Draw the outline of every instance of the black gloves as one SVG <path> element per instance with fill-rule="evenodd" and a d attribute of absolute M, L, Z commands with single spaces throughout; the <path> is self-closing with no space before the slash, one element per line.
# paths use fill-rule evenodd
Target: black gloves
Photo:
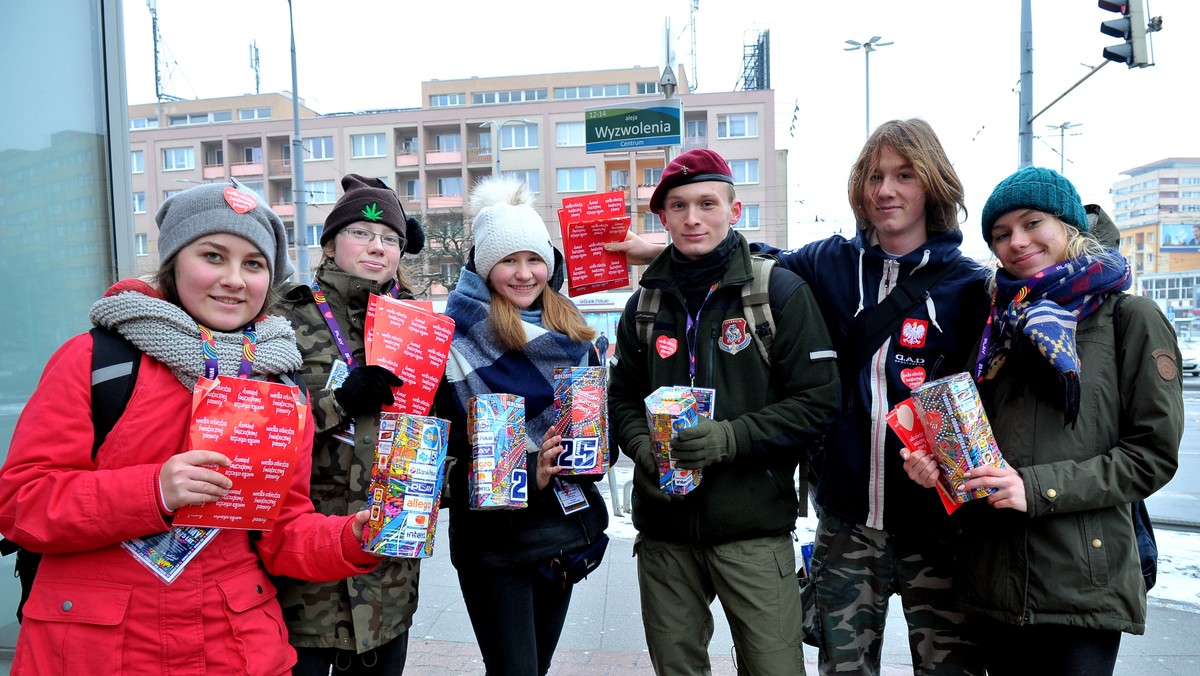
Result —
<path fill-rule="evenodd" d="M 701 469 L 713 464 L 732 460 L 736 453 L 736 442 L 731 425 L 728 421 L 714 421 L 705 417 L 700 417 L 697 425 L 680 430 L 671 444 L 671 455 L 676 459 L 676 467 L 683 469 Z"/>
<path fill-rule="evenodd" d="M 403 385 L 403 380 L 382 366 L 374 365 L 361 365 L 352 371 L 341 386 L 333 392 L 336 403 L 346 416 L 373 415 L 379 412 L 383 406 L 394 404 L 394 396 L 391 388 Z"/>

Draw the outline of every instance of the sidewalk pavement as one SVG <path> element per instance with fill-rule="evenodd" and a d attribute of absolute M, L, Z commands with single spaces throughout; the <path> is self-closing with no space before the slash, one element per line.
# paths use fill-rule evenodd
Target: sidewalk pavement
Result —
<path fill-rule="evenodd" d="M 617 676 L 653 674 L 645 646 L 631 539 L 613 537 L 601 566 L 576 587 L 550 676 Z M 433 557 L 422 562 L 419 606 L 412 625 L 406 676 L 444 676 L 485 673 L 450 558 L 444 521 L 436 539 Z M 1200 673 L 1200 613 L 1183 608 L 1151 605 L 1146 635 L 1123 637 L 1116 675 L 1121 676 L 1171 676 Z M 884 676 L 912 674 L 904 619 L 894 596 L 888 619 L 882 658 Z M 732 657 L 732 639 L 718 601 L 713 606 L 715 631 L 710 646 L 714 676 L 736 675 Z M 628 532 L 628 516 L 611 516 L 610 537 L 613 531 Z M 816 649 L 804 646 L 808 673 L 816 674 Z M 1031 668 L 1036 665 L 1036 656 L 1031 656 Z"/>

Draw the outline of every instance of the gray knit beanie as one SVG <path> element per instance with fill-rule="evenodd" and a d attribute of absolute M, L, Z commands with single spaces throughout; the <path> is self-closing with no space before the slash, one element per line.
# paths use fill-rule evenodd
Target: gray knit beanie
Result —
<path fill-rule="evenodd" d="M 555 263 L 554 251 L 546 224 L 532 206 L 532 197 L 523 181 L 511 175 L 483 178 L 474 188 L 470 200 L 470 211 L 475 214 L 472 225 L 474 242 L 474 259 L 476 272 L 485 282 L 496 263 L 515 252 L 530 251 L 540 255 L 552 270 Z"/>
<path fill-rule="evenodd" d="M 1033 167 L 1026 167 L 1012 174 L 998 184 L 985 204 L 982 215 L 982 230 L 983 238 L 990 248 L 992 244 L 992 229 L 998 219 L 1014 209 L 1023 208 L 1036 209 L 1052 215 L 1086 234 L 1089 230 L 1089 221 L 1080 197 L 1072 183 L 1060 174 L 1050 169 Z"/>
<path fill-rule="evenodd" d="M 282 222 L 276 214 L 254 194 L 232 181 L 228 183 L 215 183 L 200 185 L 176 194 L 164 201 L 155 217 L 159 230 L 158 248 L 161 262 L 167 262 L 181 249 L 201 236 L 214 233 L 226 233 L 239 236 L 249 241 L 265 255 L 271 277 L 271 285 L 275 286 L 287 280 L 294 273 L 288 254 L 287 234 Z"/>

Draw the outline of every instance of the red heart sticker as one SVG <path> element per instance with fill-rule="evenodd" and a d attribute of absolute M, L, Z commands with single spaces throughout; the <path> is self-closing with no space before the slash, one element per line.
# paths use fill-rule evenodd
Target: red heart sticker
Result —
<path fill-rule="evenodd" d="M 257 202 L 253 195 L 239 191 L 234 186 L 227 186 L 224 190 L 224 198 L 228 205 L 238 214 L 244 214 L 251 211 L 256 208 Z"/>
<path fill-rule="evenodd" d="M 900 370 L 900 377 L 902 382 L 912 390 L 925 382 L 926 378 L 926 372 L 924 368 L 919 367 Z"/>
<path fill-rule="evenodd" d="M 660 336 L 656 341 L 656 349 L 660 357 L 665 359 L 673 355 L 677 350 L 678 346 L 678 342 L 676 339 L 665 336 Z"/>

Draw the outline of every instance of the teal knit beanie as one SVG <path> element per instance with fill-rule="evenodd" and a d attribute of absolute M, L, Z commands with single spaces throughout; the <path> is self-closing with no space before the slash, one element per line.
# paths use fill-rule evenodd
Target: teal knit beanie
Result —
<path fill-rule="evenodd" d="M 1054 216 L 1084 233 L 1089 232 L 1089 224 L 1082 200 L 1072 183 L 1060 174 L 1050 169 L 1033 167 L 1027 167 L 1012 174 L 998 184 L 984 206 L 982 217 L 982 230 L 983 238 L 990 248 L 992 244 L 992 229 L 998 219 L 1006 213 L 1019 208 L 1030 208 L 1039 210 Z"/>

